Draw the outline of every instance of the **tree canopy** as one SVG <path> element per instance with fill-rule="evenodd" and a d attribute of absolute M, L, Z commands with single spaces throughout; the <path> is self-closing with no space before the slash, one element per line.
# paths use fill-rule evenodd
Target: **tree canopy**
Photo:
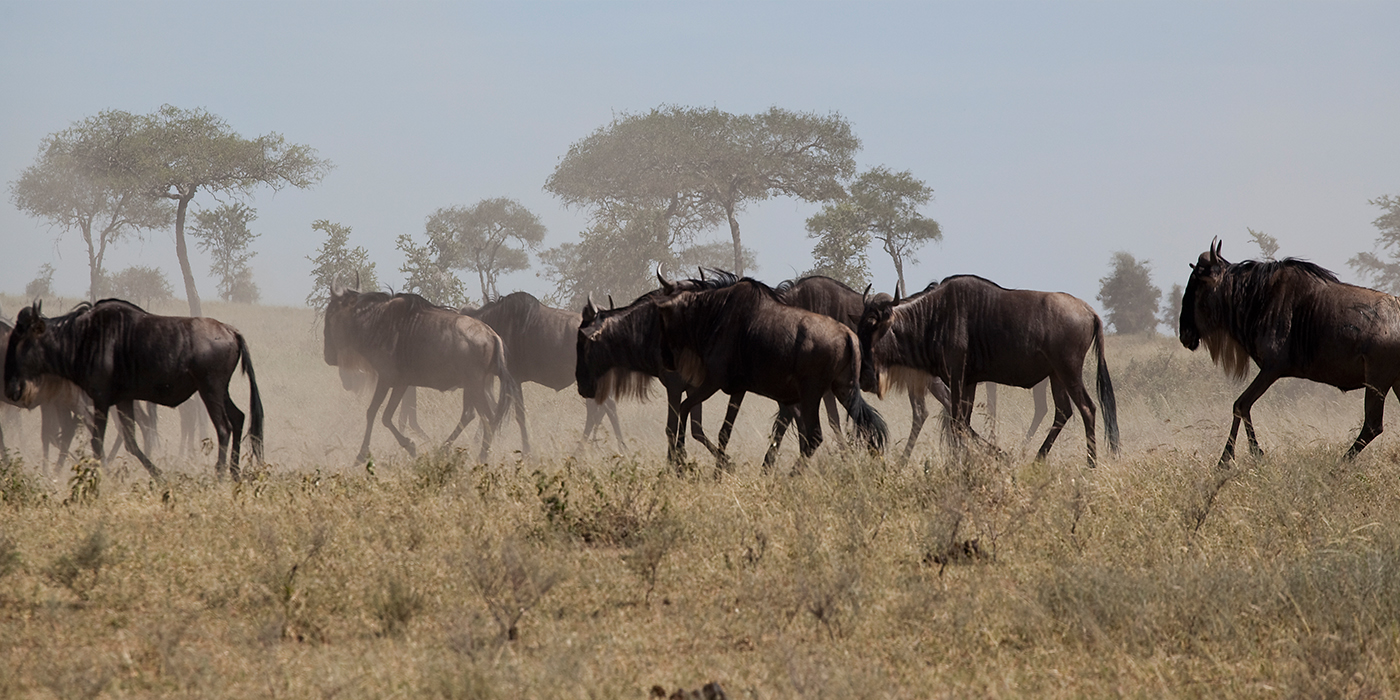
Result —
<path fill-rule="evenodd" d="M 367 250 L 360 246 L 349 248 L 350 227 L 322 219 L 313 223 L 312 228 L 326 234 L 327 239 L 318 250 L 318 256 L 306 258 L 315 264 L 312 272 L 313 280 L 313 289 L 306 299 L 307 305 L 320 311 L 324 310 L 333 284 L 356 287 L 361 291 L 375 291 L 379 288 L 374 262 L 370 262 Z"/>
<path fill-rule="evenodd" d="M 105 256 L 109 246 L 125 238 L 170 225 L 173 209 L 169 203 L 149 196 L 149 185 L 124 165 L 139 159 L 142 148 L 143 124 L 141 119 L 125 112 L 107 111 L 74 124 L 67 129 L 47 136 L 41 144 L 37 158 L 10 186 L 12 201 L 18 209 L 64 231 L 78 230 L 86 245 L 90 277 L 89 298 L 95 300 L 101 292 L 105 273 Z"/>
<path fill-rule="evenodd" d="M 1368 279 L 1380 290 L 1392 294 L 1400 294 L 1400 196 L 1384 195 L 1368 202 L 1384 210 L 1383 214 L 1374 220 L 1373 225 L 1380 231 L 1375 244 L 1374 252 L 1362 252 L 1351 258 L 1347 263 L 1360 275 Z"/>
<path fill-rule="evenodd" d="M 453 268 L 469 270 L 477 274 L 484 303 L 501 295 L 496 282 L 500 274 L 529 268 L 527 248 L 534 249 L 544 239 L 546 229 L 536 216 L 517 201 L 507 198 L 484 199 L 471 207 L 451 207 L 437 210 L 429 218 L 425 227 L 430 239 L 449 241 Z M 511 245 L 512 240 L 520 245 Z"/>
<path fill-rule="evenodd" d="M 249 245 L 259 235 L 249 230 L 249 223 L 256 218 L 255 210 L 240 202 L 222 204 L 216 208 L 197 211 L 190 235 L 196 239 L 196 245 L 211 258 L 210 272 L 216 277 L 220 299 L 252 304 L 260 296 L 248 263 L 257 254 L 249 249 Z"/>
<path fill-rule="evenodd" d="M 809 237 L 817 240 L 813 248 L 814 267 L 804 275 L 823 275 L 840 281 L 854 289 L 862 289 L 870 280 L 869 261 L 867 251 L 872 239 L 857 206 L 852 201 L 841 201 L 828 206 L 821 212 L 808 219 L 806 225 Z"/>
<path fill-rule="evenodd" d="M 136 177 L 148 184 L 150 193 L 176 202 L 175 242 L 191 316 L 201 316 L 201 306 L 187 252 L 184 230 L 187 206 L 200 190 L 227 197 L 249 196 L 257 187 L 266 186 L 278 190 L 286 186 L 306 188 L 318 183 L 332 167 L 330 162 L 318 158 L 315 150 L 308 146 L 288 143 L 281 134 L 271 133 L 249 140 L 239 135 L 221 118 L 202 109 L 185 110 L 165 104 L 156 113 L 142 118 L 144 135 L 140 157 L 131 164 Z"/>
<path fill-rule="evenodd" d="M 622 246 L 609 252 L 628 255 L 639 249 L 651 251 L 652 259 L 636 261 L 639 267 L 666 259 L 676 246 L 691 243 L 700 232 L 727 222 L 732 243 L 732 269 L 742 275 L 745 263 L 738 216 L 749 203 L 777 196 L 790 196 L 809 201 L 827 201 L 843 196 L 842 180 L 854 174 L 854 153 L 861 147 L 848 122 L 838 114 L 796 113 L 774 107 L 757 115 L 733 115 L 714 108 L 663 106 L 644 114 L 624 114 L 572 146 L 544 187 L 572 206 L 593 207 L 595 244 L 606 238 Z M 607 237 L 598 237 L 603 228 L 611 230 Z"/>
<path fill-rule="evenodd" d="M 1157 314 L 1161 290 L 1150 283 L 1150 266 L 1145 262 L 1139 262 L 1130 254 L 1121 251 L 1113 253 L 1110 276 L 1100 279 L 1101 288 L 1097 298 L 1104 306 L 1106 313 L 1106 321 L 1116 332 L 1124 334 L 1145 333 L 1153 331 L 1158 323 Z"/>
<path fill-rule="evenodd" d="M 864 249 L 872 240 L 879 240 L 882 248 L 890 257 L 895 267 L 898 289 L 906 289 L 904 263 L 917 264 L 916 251 L 930 241 L 941 241 L 941 225 L 919 213 L 918 208 L 931 201 L 933 190 L 908 171 L 894 172 L 882 165 L 860 175 L 851 185 L 849 196 L 829 204 L 807 221 L 809 237 L 818 238 L 819 242 L 813 252 L 819 267 L 839 272 L 850 266 L 844 274 L 863 279 L 869 276 Z M 859 247 L 860 259 L 849 257 Z M 823 273 L 841 279 L 837 274 Z"/>

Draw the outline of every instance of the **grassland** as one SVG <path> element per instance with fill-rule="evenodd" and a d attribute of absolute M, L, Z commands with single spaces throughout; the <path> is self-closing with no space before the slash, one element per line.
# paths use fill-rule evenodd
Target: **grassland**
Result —
<path fill-rule="evenodd" d="M 37 466 L 37 416 L 9 416 L 4 427 L 21 454 L 0 467 L 0 697 L 248 697 L 637 698 L 718 681 L 731 697 L 1393 697 L 1400 693 L 1400 448 L 1388 433 L 1352 463 L 1337 461 L 1361 422 L 1361 397 L 1294 381 L 1279 386 L 1255 410 L 1267 456 L 1216 470 L 1237 385 L 1170 338 L 1110 338 L 1109 350 L 1125 437 L 1123 455 L 1085 469 L 1082 425 L 1071 421 L 1049 460 L 1035 464 L 1018 442 L 1030 415 L 1029 392 L 1003 389 L 998 420 L 976 419 L 1011 455 L 954 461 L 927 430 L 914 464 L 900 465 L 824 447 L 801 475 L 762 475 L 757 465 L 773 403 L 751 398 L 738 431 L 736 472 L 714 480 L 707 459 L 679 476 L 662 463 L 662 401 L 622 406 L 628 447 L 621 455 L 604 432 L 581 444 L 582 407 L 577 396 L 526 386 L 536 453 L 522 457 L 514 426 L 504 426 L 489 464 L 477 464 L 470 430 L 456 446 L 411 460 L 378 427 L 372 468 L 350 464 L 363 431 L 366 398 L 342 391 L 335 371 L 323 365 L 315 315 L 305 310 L 210 305 L 209 314 L 238 325 L 249 337 L 268 414 L 268 463 L 239 485 L 214 480 L 211 455 L 179 456 L 171 412 L 158 460 L 172 478 L 156 485 L 125 455 L 107 469 L 49 474 Z M 457 396 L 424 393 L 421 414 L 428 434 L 445 437 L 460 408 Z M 910 423 L 903 397 L 877 402 L 899 441 Z M 238 377 L 235 397 L 244 406 L 247 382 Z M 712 424 L 723 406 L 706 406 Z"/>

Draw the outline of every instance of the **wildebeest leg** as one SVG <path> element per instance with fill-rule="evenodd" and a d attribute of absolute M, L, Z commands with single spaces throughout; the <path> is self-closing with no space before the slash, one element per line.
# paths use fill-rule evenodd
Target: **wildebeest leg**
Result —
<path fill-rule="evenodd" d="M 1052 377 L 1050 387 L 1055 406 L 1055 412 L 1051 427 L 1036 456 L 1037 461 L 1045 459 L 1058 436 L 1070 417 L 1072 404 L 1068 390 L 1063 385 L 1059 379 Z"/>
<path fill-rule="evenodd" d="M 626 446 L 620 425 L 615 398 L 609 397 L 602 407 L 609 419 L 615 435 L 618 445 L 620 451 L 626 450 Z"/>
<path fill-rule="evenodd" d="M 240 435 L 232 433 L 231 423 L 233 418 L 226 409 L 232 405 L 226 390 L 221 392 L 217 387 L 204 386 L 200 388 L 199 395 L 213 425 L 218 446 L 215 469 L 217 478 L 222 479 L 227 466 L 226 458 L 229 450 L 230 439 L 237 440 Z M 241 435 L 241 412 L 240 413 L 240 433 Z"/>
<path fill-rule="evenodd" d="M 398 424 L 401 431 L 407 429 L 414 431 L 421 439 L 426 440 L 430 439 L 426 432 L 422 429 L 418 421 L 417 407 L 418 407 L 416 387 L 410 385 L 406 389 L 398 415 Z"/>
<path fill-rule="evenodd" d="M 126 445 L 126 449 L 138 459 L 152 477 L 158 481 L 163 479 L 160 472 L 141 449 L 136 440 L 136 422 L 134 416 L 133 402 L 128 401 L 117 404 L 119 427 Z"/>
<path fill-rule="evenodd" d="M 483 384 L 475 393 L 477 404 L 476 410 L 483 416 L 483 428 L 482 443 L 478 458 L 479 462 L 485 463 L 488 459 L 495 427 L 489 417 L 492 409 L 488 395 Z M 466 393 L 471 387 L 464 387 L 464 404 L 466 400 Z M 528 445 L 524 446 L 528 449 Z"/>
<path fill-rule="evenodd" d="M 785 432 L 796 417 L 795 407 L 790 404 L 780 404 L 778 413 L 775 419 L 770 435 L 770 444 L 765 454 L 762 465 L 762 473 L 767 474 L 778 455 Z"/>
<path fill-rule="evenodd" d="M 685 418 L 680 412 L 680 406 L 682 399 L 683 388 L 676 386 L 666 386 L 668 410 L 666 432 L 668 449 L 667 458 L 670 463 L 679 464 L 685 461 L 684 434 L 684 424 Z M 692 420 L 699 422 L 700 418 L 698 410 Z"/>
<path fill-rule="evenodd" d="M 1344 456 L 1344 460 L 1353 458 L 1373 440 L 1384 431 L 1383 420 L 1384 401 L 1392 387 L 1383 385 L 1379 388 L 1368 385 L 1366 389 L 1365 404 L 1365 416 L 1362 429 L 1352 446 Z"/>
<path fill-rule="evenodd" d="M 996 384 L 992 382 L 983 382 L 982 384 L 986 393 L 986 400 L 987 412 L 991 429 L 990 434 L 995 437 L 996 429 L 998 389 Z"/>
<path fill-rule="evenodd" d="M 234 403 L 231 397 L 224 393 L 224 412 L 229 425 L 231 440 L 229 452 L 229 471 L 232 480 L 236 482 L 241 480 L 240 462 L 241 450 L 241 445 L 245 415 Z"/>
<path fill-rule="evenodd" d="M 907 464 L 912 454 L 915 443 L 928 417 L 928 411 L 924 394 L 911 389 L 909 395 L 912 417 L 910 433 L 907 440 L 902 462 Z"/>
<path fill-rule="evenodd" d="M 451 445 L 461 433 L 474 418 L 476 414 L 480 410 L 479 406 L 484 406 L 485 410 L 482 414 L 484 424 L 490 424 L 490 413 L 489 402 L 473 401 L 469 387 L 463 387 L 463 406 L 458 425 L 454 429 L 443 444 Z"/>
<path fill-rule="evenodd" d="M 514 410 L 516 421 L 520 431 L 522 446 L 522 454 L 528 455 L 531 451 L 526 421 L 523 393 L 519 396 L 519 400 L 514 401 Z M 488 417 L 489 413 L 483 415 Z"/>
<path fill-rule="evenodd" d="M 383 401 L 391 387 L 381 378 L 377 385 L 366 413 L 366 428 L 361 448 L 355 460 L 357 464 L 366 460 L 369 455 L 369 447 L 374 420 Z"/>
<path fill-rule="evenodd" d="M 1047 398 L 1047 390 L 1049 382 L 1048 377 L 1033 387 L 1032 391 L 1033 395 L 1034 413 L 1030 426 L 1023 441 L 1023 445 L 1031 440 L 1048 411 Z"/>
<path fill-rule="evenodd" d="M 1078 408 L 1082 419 L 1085 424 L 1088 466 L 1092 468 L 1096 466 L 1096 441 L 1095 430 L 1096 410 L 1089 392 L 1078 375 L 1071 374 L 1069 378 L 1071 398 Z"/>
<path fill-rule="evenodd" d="M 796 418 L 799 426 L 799 432 L 801 456 L 797 464 L 800 466 L 805 465 L 815 451 L 823 441 L 821 428 L 819 399 L 804 401 L 797 408 L 798 414 Z"/>
<path fill-rule="evenodd" d="M 718 443 L 717 448 L 713 453 L 716 458 L 716 470 L 730 470 L 731 462 L 727 454 L 727 446 L 730 439 L 736 418 L 746 392 L 737 392 L 729 397 L 725 418 L 718 435 Z"/>
<path fill-rule="evenodd" d="M 104 446 L 106 425 L 108 420 L 109 405 L 100 407 L 94 405 L 91 420 L 90 432 L 91 448 L 94 456 L 100 464 L 105 464 L 105 453 Z"/>
<path fill-rule="evenodd" d="M 838 412 L 838 403 L 833 392 L 827 392 L 823 397 L 823 402 L 827 412 L 828 421 L 835 437 L 838 443 L 844 448 L 847 444 L 840 416 Z"/>
<path fill-rule="evenodd" d="M 1261 371 L 1234 403 L 1231 431 L 1218 465 L 1223 466 L 1233 459 L 1238 430 L 1243 420 L 1252 455 L 1257 457 L 1263 454 L 1257 442 L 1252 424 L 1251 411 L 1253 405 L 1279 377 L 1278 374 Z M 1362 435 L 1367 431 L 1363 426 Z"/>
<path fill-rule="evenodd" d="M 416 448 L 413 441 L 396 428 L 393 422 L 394 413 L 399 407 L 407 387 L 402 386 L 392 388 L 382 418 L 382 423 L 391 433 L 402 447 L 408 452 L 411 457 L 416 457 Z"/>

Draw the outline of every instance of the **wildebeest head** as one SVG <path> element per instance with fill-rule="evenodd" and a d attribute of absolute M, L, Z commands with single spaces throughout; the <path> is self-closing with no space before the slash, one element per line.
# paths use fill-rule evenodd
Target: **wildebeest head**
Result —
<path fill-rule="evenodd" d="M 9 337 L 3 370 L 5 397 L 24 408 L 32 406 L 39 390 L 39 381 L 45 371 L 44 354 L 41 347 L 47 328 L 47 322 L 42 315 L 40 302 L 35 302 L 33 306 L 21 309 Z"/>
<path fill-rule="evenodd" d="M 349 313 L 358 301 L 359 292 L 333 283 L 324 316 L 324 360 L 328 366 L 340 366 L 340 350 L 347 345 L 345 336 Z"/>
<path fill-rule="evenodd" d="M 582 312 L 576 347 L 575 381 L 580 395 L 602 404 L 609 398 L 629 396 L 642 400 L 647 398 L 652 377 L 635 369 L 647 366 L 660 372 L 660 361 L 652 344 L 655 319 L 651 293 L 622 308 L 597 309 L 590 297 Z"/>
<path fill-rule="evenodd" d="M 898 301 L 887 294 L 881 293 L 866 299 L 865 309 L 857 325 L 857 335 L 860 342 L 862 362 L 860 372 L 861 389 L 868 392 L 874 392 L 883 399 L 883 388 L 879 379 L 879 370 L 873 349 L 889 331 L 892 324 L 894 309 Z"/>
<path fill-rule="evenodd" d="M 1197 350 L 1202 338 L 1215 332 L 1218 322 L 1209 311 L 1205 303 L 1215 291 L 1225 270 L 1230 264 L 1220 255 L 1222 243 L 1217 238 L 1206 252 L 1201 254 L 1196 264 L 1191 266 L 1192 272 L 1183 296 L 1179 322 L 1179 341 L 1189 350 Z"/>

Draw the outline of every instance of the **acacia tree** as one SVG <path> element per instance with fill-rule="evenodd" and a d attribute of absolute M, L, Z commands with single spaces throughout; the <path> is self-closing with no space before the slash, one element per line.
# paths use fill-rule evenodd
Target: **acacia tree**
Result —
<path fill-rule="evenodd" d="M 850 201 L 841 201 L 828 206 L 806 221 L 807 236 L 817 241 L 813 248 L 814 266 L 805 275 L 824 275 L 840 281 L 854 289 L 862 289 L 870 278 L 868 255 L 866 250 L 873 240 L 856 205 Z"/>
<path fill-rule="evenodd" d="M 509 198 L 484 199 L 471 207 L 452 207 L 439 209 L 430 216 L 425 226 L 431 245 L 438 245 L 450 268 L 474 271 L 478 277 L 484 303 L 500 295 L 497 280 L 500 274 L 529 268 L 529 260 L 526 248 L 535 249 L 543 239 L 547 231 L 535 215 L 517 201 Z M 521 247 L 510 245 L 516 241 Z"/>
<path fill-rule="evenodd" d="M 461 307 L 469 302 L 463 283 L 452 271 L 453 267 L 452 252 L 453 244 L 450 239 L 430 232 L 428 242 L 421 246 L 417 245 L 409 234 L 399 234 L 395 244 L 405 255 L 405 261 L 400 270 L 406 277 L 404 291 L 415 293 L 437 304 Z"/>
<path fill-rule="evenodd" d="M 1400 196 L 1384 195 L 1367 202 L 1383 209 L 1384 213 L 1373 221 L 1373 225 L 1379 230 L 1380 234 L 1376 239 L 1375 248 L 1376 252 L 1362 252 L 1351 258 L 1347 264 L 1362 276 L 1369 278 L 1376 288 L 1391 294 L 1400 294 Z"/>
<path fill-rule="evenodd" d="M 1104 305 L 1107 323 L 1113 326 L 1116 332 L 1126 334 L 1151 332 L 1158 323 L 1157 314 L 1161 290 L 1150 283 L 1150 265 L 1138 261 L 1130 254 L 1120 251 L 1113 254 L 1111 274 L 1100 280 L 1101 288 L 1097 298 Z"/>
<path fill-rule="evenodd" d="M 1278 251 L 1280 247 L 1276 238 L 1261 231 L 1256 231 L 1247 227 L 1247 232 L 1259 248 L 1264 260 L 1271 261 L 1275 260 Z"/>
<path fill-rule="evenodd" d="M 257 254 L 247 248 L 259 234 L 251 232 L 248 225 L 256 216 L 256 210 L 240 202 L 222 204 L 214 209 L 197 211 L 190 233 L 200 250 L 209 254 L 211 258 L 210 272 L 218 279 L 218 290 L 222 300 L 252 303 L 258 295 L 256 285 L 252 283 L 249 261 Z"/>
<path fill-rule="evenodd" d="M 303 189 L 318 183 L 332 167 L 331 162 L 317 158 L 316 150 L 304 145 L 287 143 L 281 134 L 271 133 L 249 140 L 234 132 L 223 119 L 202 109 L 185 110 L 166 104 L 154 114 L 143 117 L 140 157 L 129 164 L 134 176 L 146 184 L 150 193 L 175 202 L 175 244 L 191 316 L 203 315 L 188 255 L 184 230 L 188 205 L 201 190 L 225 196 L 249 196 L 260 185 L 277 190 L 288 185 Z"/>
<path fill-rule="evenodd" d="M 318 256 L 306 258 L 315 264 L 313 271 L 313 289 L 306 299 L 308 306 L 322 311 L 329 300 L 329 295 L 333 284 L 356 285 L 360 291 L 374 291 L 379 289 L 374 262 L 369 261 L 368 251 L 359 245 L 351 249 L 348 244 L 351 227 L 321 219 L 313 223 L 312 228 L 327 234 L 327 239 L 318 250 Z"/>
<path fill-rule="evenodd" d="M 863 251 L 871 241 L 879 240 L 882 248 L 890 257 L 896 269 L 898 289 L 906 289 L 904 271 L 905 263 L 916 264 L 915 252 L 929 241 L 941 241 L 941 225 L 919 213 L 917 208 L 930 202 L 934 191 L 907 171 L 893 172 L 884 166 L 879 166 L 861 175 L 851 184 L 849 197 L 829 204 L 808 220 L 809 237 L 820 239 L 813 256 L 820 256 L 818 266 L 827 265 L 839 270 L 844 265 L 839 256 L 859 248 L 861 255 L 859 262 L 863 269 L 866 262 Z M 845 264 L 857 263 L 855 259 L 847 258 Z M 867 268 L 859 277 L 869 277 Z"/>
<path fill-rule="evenodd" d="M 140 145 L 140 119 L 125 112 L 106 111 L 44 138 L 34 164 L 24 170 L 10 186 L 12 201 L 18 209 L 65 231 L 77 230 L 86 244 L 90 274 L 89 297 L 95 301 L 103 286 L 105 255 L 109 246 L 129 236 L 141 236 L 141 231 L 169 226 L 173 209 L 168 203 L 148 197 L 145 183 L 121 165 L 135 159 Z"/>
<path fill-rule="evenodd" d="M 544 186 L 570 205 L 594 207 L 594 231 L 600 223 L 610 225 L 615 233 L 628 233 L 627 242 L 636 246 L 643 231 L 655 237 L 654 243 L 666 249 L 692 241 L 699 231 L 727 222 L 732 243 L 733 271 L 744 273 L 744 256 L 738 215 L 747 204 L 776 196 L 792 196 L 808 201 L 829 201 L 845 194 L 840 181 L 854 173 L 854 153 L 861 147 L 848 122 L 838 114 L 795 113 L 777 108 L 755 115 L 733 115 L 714 108 L 663 106 L 641 115 L 624 114 L 572 146 Z"/>
<path fill-rule="evenodd" d="M 149 307 L 153 301 L 162 301 L 173 298 L 173 291 L 165 275 L 160 269 L 149 266 L 131 266 L 109 277 L 107 283 L 113 296 L 131 301 L 145 307 Z"/>

